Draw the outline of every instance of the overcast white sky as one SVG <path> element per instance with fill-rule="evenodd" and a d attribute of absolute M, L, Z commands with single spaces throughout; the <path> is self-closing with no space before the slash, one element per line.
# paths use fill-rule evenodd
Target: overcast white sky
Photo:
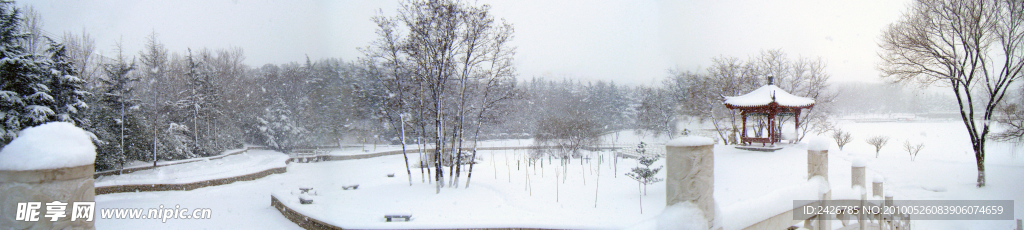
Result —
<path fill-rule="evenodd" d="M 514 24 L 518 52 L 516 59 L 521 80 L 536 77 L 561 78 L 566 77 L 590 80 L 613 80 L 620 83 L 651 84 L 668 76 L 667 69 L 675 67 L 695 71 L 708 67 L 713 56 L 733 56 L 744 59 L 764 49 L 780 48 L 792 56 L 820 57 L 826 60 L 834 81 L 879 81 L 877 69 L 877 40 L 884 27 L 899 18 L 908 0 L 784 0 L 762 1 L 731 0 L 709 1 L 608 1 L 482 0 L 477 4 L 491 4 L 493 15 Z M 270 1 L 258 0 L 120 1 L 106 0 L 84 1 L 40 1 L 17 1 L 20 7 L 33 6 L 43 17 L 44 29 L 51 34 L 85 31 L 95 38 L 99 51 L 108 56 L 114 52 L 114 44 L 121 39 L 127 54 L 137 54 L 153 30 L 171 52 L 185 53 L 187 48 L 225 48 L 235 46 L 244 48 L 247 65 L 255 67 L 270 63 L 304 62 L 307 54 L 313 60 L 331 57 L 353 60 L 361 55 L 356 49 L 367 45 L 374 37 L 374 26 L 369 20 L 379 9 L 388 16 L 396 14 L 397 0 L 371 1 Z"/>

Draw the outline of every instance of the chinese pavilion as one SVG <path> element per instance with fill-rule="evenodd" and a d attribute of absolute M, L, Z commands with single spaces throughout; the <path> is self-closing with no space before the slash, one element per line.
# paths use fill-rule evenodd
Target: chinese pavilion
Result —
<path fill-rule="evenodd" d="M 799 128 L 799 116 L 802 109 L 809 109 L 813 107 L 816 102 L 812 99 L 793 95 L 780 88 L 773 84 L 771 76 L 769 77 L 768 84 L 742 96 L 726 97 L 725 104 L 727 108 L 740 110 L 743 124 L 743 128 L 740 142 L 748 145 L 752 143 L 773 144 L 781 140 L 780 132 L 781 122 L 779 118 L 786 116 L 793 116 L 796 130 Z M 747 116 L 763 116 L 767 118 L 767 137 L 747 137 Z"/>

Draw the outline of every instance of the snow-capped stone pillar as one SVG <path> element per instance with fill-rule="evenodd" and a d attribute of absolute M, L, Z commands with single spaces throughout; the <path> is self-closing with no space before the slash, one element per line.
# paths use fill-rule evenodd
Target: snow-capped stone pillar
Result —
<path fill-rule="evenodd" d="M 713 140 L 709 138 L 688 136 L 677 138 L 666 143 L 666 168 L 667 172 L 666 187 L 666 199 L 667 207 L 677 203 L 691 202 L 702 211 L 708 226 L 713 226 L 716 206 L 713 195 L 714 181 L 713 168 L 714 170 Z"/>
<path fill-rule="evenodd" d="M 866 189 L 866 169 L 865 171 L 866 165 L 863 159 L 855 159 L 851 165 L 851 187 L 855 187 L 859 185 L 862 189 Z M 862 191 L 865 192 L 867 191 Z"/>
<path fill-rule="evenodd" d="M 872 187 L 872 196 L 876 196 L 881 197 L 884 195 L 883 192 L 883 186 L 884 178 L 878 175 L 873 176 Z"/>
<path fill-rule="evenodd" d="M 22 130 L 17 138 L 0 150 L 0 217 L 0 226 L 16 229 L 94 229 L 95 213 L 94 203 L 80 203 L 77 207 L 74 202 L 94 202 L 95 196 L 93 174 L 94 170 L 95 148 L 86 132 L 67 122 L 53 122 Z M 49 216 L 57 216 L 56 222 Z M 91 219 L 84 218 L 86 212 Z M 74 216 L 76 221 L 70 221 Z M 16 220 L 20 218 L 29 220 Z"/>
<path fill-rule="evenodd" d="M 807 163 L 808 171 L 808 178 L 816 176 L 821 176 L 826 179 L 828 178 L 828 149 L 819 150 L 813 149 L 808 149 Z"/>
<path fill-rule="evenodd" d="M 809 141 L 808 148 L 807 164 L 808 166 L 808 179 L 818 176 L 824 180 L 827 185 L 828 181 L 828 149 L 830 146 L 830 142 L 821 138 L 813 138 Z M 831 229 L 831 218 L 819 216 L 816 218 L 809 219 L 805 222 L 805 226 L 809 224 L 814 226 L 813 228 L 809 227 L 807 229 Z M 821 195 L 818 202 L 822 205 L 826 205 L 831 198 L 831 192 L 829 191 Z"/>

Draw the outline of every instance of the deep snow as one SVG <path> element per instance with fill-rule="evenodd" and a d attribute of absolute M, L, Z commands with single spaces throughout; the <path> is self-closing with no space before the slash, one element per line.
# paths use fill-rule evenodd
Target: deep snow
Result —
<path fill-rule="evenodd" d="M 93 164 L 96 156 L 95 148 L 88 133 L 68 122 L 51 122 L 41 125 L 24 129 L 19 132 L 19 136 L 0 150 L 0 170 L 28 170 L 51 169 L 80 166 Z"/>
<path fill-rule="evenodd" d="M 97 220 L 97 229 L 136 228 L 143 225 L 158 228 L 298 228 L 269 205 L 270 193 L 275 193 L 286 202 L 298 202 L 287 198 L 298 187 L 314 187 L 318 192 L 313 205 L 295 205 L 300 212 L 343 227 L 368 228 L 441 227 L 475 227 L 502 226 L 562 228 L 656 228 L 665 205 L 664 182 L 649 185 L 643 200 L 643 215 L 638 202 L 642 189 L 636 182 L 623 175 L 613 175 L 608 157 L 600 167 L 595 153 L 589 165 L 574 158 L 566 170 L 568 177 L 564 184 L 555 180 L 556 160 L 549 165 L 545 156 L 542 177 L 540 167 L 527 169 L 521 158 L 527 151 L 480 151 L 481 161 L 475 166 L 471 188 L 444 188 L 436 195 L 434 184 L 421 183 L 419 169 L 413 169 L 413 186 L 409 186 L 401 155 L 355 160 L 288 165 L 288 173 L 269 176 L 262 179 L 182 192 L 152 192 L 97 195 L 98 209 L 116 207 L 149 208 L 179 204 L 191 208 L 213 208 L 213 218 L 209 220 L 168 220 L 165 225 L 156 220 Z M 850 189 L 850 168 L 854 159 L 863 159 L 869 178 L 884 180 L 887 193 L 894 194 L 895 199 L 943 199 L 1024 200 L 1024 159 L 1020 155 L 1021 147 L 998 143 L 989 144 L 987 187 L 974 187 L 976 172 L 968 141 L 962 135 L 963 125 L 957 122 L 930 123 L 841 123 L 843 129 L 852 133 L 855 140 L 840 151 L 832 142 L 829 157 L 829 182 L 833 190 L 833 198 L 858 197 L 859 192 Z M 738 150 L 729 146 L 715 146 L 715 198 L 722 212 L 724 225 L 730 229 L 754 220 L 753 214 L 770 214 L 768 209 L 791 204 L 790 197 L 780 198 L 783 190 L 809 186 L 806 171 L 806 144 L 794 144 L 776 152 L 767 153 Z M 920 229 L 1012 229 L 1014 221 L 914 221 L 914 227 Z M 652 144 L 648 150 L 664 149 L 665 138 L 643 138 L 630 132 L 621 132 L 617 146 L 633 147 L 642 139 Z M 876 160 L 873 147 L 863 141 L 879 133 L 893 137 Z M 907 139 L 926 144 L 915 162 L 902 149 L 902 142 Z M 383 214 L 409 211 L 415 215 L 410 222 L 384 222 Z M 618 174 L 623 174 L 637 165 L 635 160 L 619 159 Z M 229 166 L 190 167 L 198 174 L 213 168 Z M 358 190 L 342 190 L 341 186 L 361 184 Z M 1019 219 L 1024 207 L 1018 204 L 1013 208 Z M 508 140 L 500 144 L 525 143 L 529 140 Z M 600 189 L 595 190 L 598 167 L 600 170 Z M 228 157 L 224 163 L 243 162 Z M 663 160 L 655 163 L 654 167 L 664 165 Z M 410 153 L 411 162 L 418 156 Z M 526 183 L 527 174 L 533 183 Z M 729 214 L 743 212 L 751 215 Z M 664 169 L 658 176 L 664 178 Z"/>

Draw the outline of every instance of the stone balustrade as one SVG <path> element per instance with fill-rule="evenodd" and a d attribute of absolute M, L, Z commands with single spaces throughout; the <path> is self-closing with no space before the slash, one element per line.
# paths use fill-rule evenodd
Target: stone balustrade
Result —
<path fill-rule="evenodd" d="M 715 214 L 715 203 L 713 195 L 714 187 L 714 157 L 713 153 L 714 143 L 711 139 L 703 137 L 682 137 L 666 143 L 666 168 L 667 172 L 666 185 L 666 206 L 684 202 L 691 202 L 702 211 L 709 227 L 714 226 Z"/>
<path fill-rule="evenodd" d="M 85 131 L 69 123 L 61 122 L 53 122 L 22 130 L 18 137 L 0 151 L 0 228 L 7 229 L 94 229 L 95 214 L 94 169 L 95 149 Z"/>

